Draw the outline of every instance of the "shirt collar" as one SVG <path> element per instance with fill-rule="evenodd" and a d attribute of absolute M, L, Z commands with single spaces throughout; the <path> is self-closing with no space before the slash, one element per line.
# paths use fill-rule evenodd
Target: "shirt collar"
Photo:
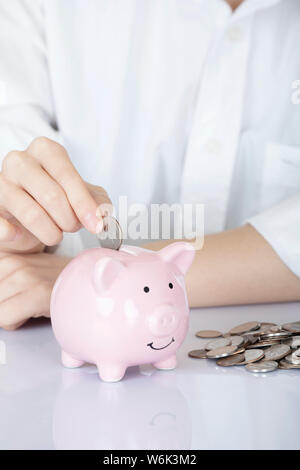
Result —
<path fill-rule="evenodd" d="M 235 20 L 251 14 L 256 12 L 257 11 L 268 8 L 283 1 L 284 0 L 244 0 L 242 4 L 233 12 L 232 16 L 232 20 Z M 223 2 L 226 0 L 219 0 Z"/>

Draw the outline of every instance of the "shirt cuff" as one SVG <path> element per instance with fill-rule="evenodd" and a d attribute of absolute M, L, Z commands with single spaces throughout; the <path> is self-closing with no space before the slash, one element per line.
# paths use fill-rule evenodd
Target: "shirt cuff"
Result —
<path fill-rule="evenodd" d="M 266 240 L 272 247 L 281 259 L 296 276 L 300 277 L 300 193 L 265 211 L 245 221 L 252 225 Z"/>

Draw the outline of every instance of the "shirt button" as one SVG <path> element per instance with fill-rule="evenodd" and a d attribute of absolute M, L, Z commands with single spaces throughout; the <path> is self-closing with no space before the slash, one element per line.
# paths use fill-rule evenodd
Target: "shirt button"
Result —
<path fill-rule="evenodd" d="M 232 41 L 233 42 L 237 42 L 241 40 L 242 35 L 240 27 L 236 26 L 232 26 L 229 30 L 228 28 L 227 35 L 228 39 Z"/>
<path fill-rule="evenodd" d="M 211 154 L 216 154 L 220 152 L 221 148 L 221 144 L 219 140 L 215 139 L 211 139 L 206 142 L 205 147 L 206 152 L 210 153 Z"/>

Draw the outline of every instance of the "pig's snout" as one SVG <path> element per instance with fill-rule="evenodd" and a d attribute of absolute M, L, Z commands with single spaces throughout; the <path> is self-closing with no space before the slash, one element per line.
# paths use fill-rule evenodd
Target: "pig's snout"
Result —
<path fill-rule="evenodd" d="M 180 314 L 178 310 L 174 307 L 170 305 L 166 304 L 167 305 L 162 305 L 156 308 L 154 312 L 148 317 L 148 325 L 150 330 L 153 335 L 159 337 L 168 336 L 172 334 L 177 328 L 179 324 L 180 320 Z"/>

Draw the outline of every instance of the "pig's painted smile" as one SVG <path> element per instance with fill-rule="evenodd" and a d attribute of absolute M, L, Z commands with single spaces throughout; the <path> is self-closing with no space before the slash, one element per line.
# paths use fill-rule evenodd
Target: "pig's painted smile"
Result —
<path fill-rule="evenodd" d="M 175 341 L 174 337 L 173 336 L 171 340 L 166 346 L 158 348 L 157 348 L 153 346 L 153 342 L 152 342 L 146 345 L 149 346 L 151 349 L 156 350 L 161 350 L 166 348 Z"/>

